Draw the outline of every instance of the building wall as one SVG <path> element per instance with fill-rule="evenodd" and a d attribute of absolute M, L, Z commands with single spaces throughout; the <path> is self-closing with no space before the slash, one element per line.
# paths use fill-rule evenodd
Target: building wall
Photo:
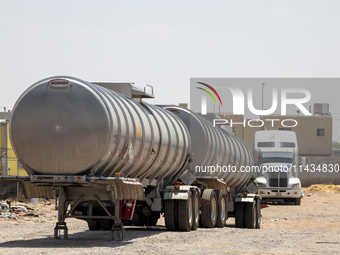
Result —
<path fill-rule="evenodd" d="M 229 120 L 228 121 L 228 123 L 232 122 L 232 123 L 243 123 L 243 115 L 224 114 L 223 114 L 222 115 L 218 115 L 223 119 Z M 234 130 L 235 131 L 234 134 L 235 135 L 239 138 L 243 140 L 244 140 L 244 128 L 242 124 L 237 124 L 235 125 L 233 124 Z"/>
<path fill-rule="evenodd" d="M 238 124 L 232 125 L 236 132 L 236 136 L 245 141 L 248 146 L 253 150 L 253 141 L 255 132 L 261 130 L 267 129 L 268 130 L 278 130 L 285 127 L 280 123 L 286 119 L 295 119 L 299 124 L 295 127 L 289 128 L 296 133 L 299 147 L 299 155 L 329 156 L 332 155 L 332 116 L 264 116 L 260 119 L 264 122 L 264 127 L 250 127 L 248 124 L 249 119 L 246 120 L 246 126 L 243 128 L 243 121 L 243 115 L 238 115 L 227 114 L 219 116 L 224 118 L 233 123 L 237 122 Z M 324 129 L 324 136 L 317 136 L 317 129 Z M 283 125 L 292 126 L 296 123 L 292 121 L 285 121 Z M 262 123 L 253 121 L 249 123 L 253 126 L 260 126 Z M 274 122 L 267 120 L 269 119 L 275 119 Z"/>
<path fill-rule="evenodd" d="M 283 127 L 280 122 L 285 119 L 295 119 L 298 123 L 297 127 L 292 127 L 291 130 L 295 132 L 297 136 L 298 143 L 299 155 L 331 156 L 332 154 L 332 116 L 271 116 L 267 116 L 262 118 L 262 120 L 267 119 L 277 119 L 281 121 L 275 121 L 272 128 L 272 121 L 264 121 L 267 130 L 277 130 Z M 317 136 L 317 129 L 324 129 L 324 136 Z M 294 125 L 294 122 L 290 122 L 286 121 L 284 125 Z"/>
<path fill-rule="evenodd" d="M 315 156 L 305 156 L 307 168 L 298 171 L 298 176 L 301 180 L 301 184 L 304 188 L 314 184 L 329 184 L 340 185 L 340 157 Z M 313 171 L 311 165 L 314 164 L 316 170 L 320 166 L 320 171 L 317 170 Z M 327 168 L 323 168 L 324 163 Z"/>
<path fill-rule="evenodd" d="M 246 143 L 250 148 L 253 152 L 253 144 L 255 133 L 256 132 L 265 129 L 262 127 L 252 127 L 246 126 L 244 132 L 245 132 L 244 137 L 245 138 L 244 140 Z M 256 125 L 253 121 L 252 124 L 252 125 Z"/>

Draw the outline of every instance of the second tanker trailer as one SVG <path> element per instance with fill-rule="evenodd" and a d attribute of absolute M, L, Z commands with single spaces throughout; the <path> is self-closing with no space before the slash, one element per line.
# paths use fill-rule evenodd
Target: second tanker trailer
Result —
<path fill-rule="evenodd" d="M 250 172 L 239 170 L 253 164 L 252 153 L 246 144 L 235 136 L 218 127 L 214 127 L 211 122 L 187 109 L 175 106 L 161 108 L 144 102 L 132 100 L 132 91 L 142 95 L 129 84 L 114 86 L 107 84 L 98 85 L 67 76 L 60 76 L 44 79 L 34 84 L 23 93 L 14 107 L 10 124 L 10 133 L 12 145 L 18 159 L 30 176 L 26 179 L 10 179 L 2 176 L 2 181 L 17 181 L 21 183 L 27 199 L 34 197 L 58 198 L 58 221 L 55 228 L 55 237 L 59 238 L 60 230 L 64 230 L 64 234 L 67 239 L 66 218 L 71 217 L 86 220 L 91 230 L 104 229 L 111 230 L 112 237 L 116 231 L 120 239 L 124 234 L 124 224 L 145 225 L 156 225 L 158 219 L 163 212 L 167 230 L 193 231 L 200 225 L 204 227 L 224 227 L 228 215 L 236 217 L 236 227 L 260 228 L 260 197 L 252 193 L 253 183 L 249 187 Z M 123 95 L 113 90 L 130 91 Z"/>

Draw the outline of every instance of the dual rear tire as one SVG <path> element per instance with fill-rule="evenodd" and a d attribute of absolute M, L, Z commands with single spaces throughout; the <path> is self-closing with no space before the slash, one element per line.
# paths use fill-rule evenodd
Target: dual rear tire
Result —
<path fill-rule="evenodd" d="M 202 227 L 208 228 L 212 228 L 215 227 L 217 220 L 217 199 L 216 192 L 212 189 L 205 189 L 202 195 L 202 199 L 211 201 L 201 205 L 201 219 Z"/>
<path fill-rule="evenodd" d="M 179 200 L 178 203 L 178 222 L 179 230 L 184 231 L 189 231 L 192 229 L 193 219 L 193 205 L 192 192 L 189 192 L 188 195 L 188 199 L 186 200 Z"/>
<path fill-rule="evenodd" d="M 208 228 L 212 228 L 216 226 L 217 227 L 222 228 L 225 226 L 227 218 L 228 213 L 227 210 L 227 203 L 226 196 L 223 190 L 221 190 L 205 189 L 202 195 L 203 200 L 208 200 L 211 202 L 206 203 L 201 206 L 201 218 L 202 226 Z"/>
<path fill-rule="evenodd" d="M 195 191 L 188 193 L 188 200 L 165 200 L 165 221 L 166 229 L 172 231 L 179 230 L 184 231 L 197 230 L 199 223 L 199 211 L 200 201 L 199 192 L 195 190 Z"/>
<path fill-rule="evenodd" d="M 257 198 L 252 202 L 238 202 L 236 203 L 235 214 L 235 224 L 236 228 L 237 228 L 260 229 L 261 225 L 261 200 Z"/>
<path fill-rule="evenodd" d="M 216 227 L 222 228 L 225 226 L 228 215 L 227 207 L 227 203 L 226 196 L 223 190 L 216 190 L 217 200 L 217 216 Z"/>
<path fill-rule="evenodd" d="M 223 228 L 225 225 L 228 217 L 227 202 L 227 198 L 223 190 L 204 189 L 202 196 L 203 203 L 205 201 L 201 206 L 201 217 L 199 217 L 200 199 L 198 191 L 189 192 L 187 200 L 165 200 L 165 219 L 166 229 L 172 231 L 179 230 L 184 231 L 197 230 L 200 221 L 202 227 L 209 228 L 218 227 Z M 261 225 L 261 202 L 260 198 L 254 198 L 252 202 L 239 202 L 235 203 L 235 224 L 237 228 L 259 229 Z"/>

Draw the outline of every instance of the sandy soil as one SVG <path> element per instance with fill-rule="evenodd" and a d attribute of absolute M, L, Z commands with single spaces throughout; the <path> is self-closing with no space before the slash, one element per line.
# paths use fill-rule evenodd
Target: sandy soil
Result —
<path fill-rule="evenodd" d="M 53 229 L 55 225 L 57 213 L 52 205 L 29 205 L 39 217 L 23 217 L 18 220 L 0 218 L 0 246 L 1 254 L 103 254 L 133 254 L 138 253 L 153 254 L 157 253 L 166 254 L 207 254 L 295 254 L 299 253 L 306 254 L 340 254 L 340 193 L 305 192 L 305 196 L 300 206 L 286 204 L 282 205 L 272 205 L 262 210 L 262 226 L 261 230 L 239 229 L 234 228 L 234 218 L 228 219 L 226 228 L 207 229 L 200 228 L 196 231 L 188 232 L 169 232 L 165 230 L 164 218 L 160 219 L 157 226 L 151 229 L 132 227 L 127 227 L 126 238 L 122 241 L 109 241 L 109 231 L 88 231 L 86 222 L 73 219 L 66 219 L 69 230 L 69 239 L 63 239 L 57 240 L 53 239 Z"/>

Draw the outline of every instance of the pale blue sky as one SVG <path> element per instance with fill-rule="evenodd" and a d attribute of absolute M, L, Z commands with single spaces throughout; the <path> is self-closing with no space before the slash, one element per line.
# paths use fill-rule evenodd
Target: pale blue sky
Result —
<path fill-rule="evenodd" d="M 335 1 L 167 1 L 27 1 L 0 0 L 0 106 L 12 107 L 19 96 L 28 86 L 45 77 L 65 74 L 89 81 L 133 81 L 138 87 L 148 83 L 155 87 L 156 103 L 169 104 L 189 101 L 189 91 L 190 77 L 339 77 L 340 55 L 340 2 Z M 340 110 L 331 112 L 340 120 Z M 337 97 L 332 93 L 328 93 L 329 97 Z"/>

